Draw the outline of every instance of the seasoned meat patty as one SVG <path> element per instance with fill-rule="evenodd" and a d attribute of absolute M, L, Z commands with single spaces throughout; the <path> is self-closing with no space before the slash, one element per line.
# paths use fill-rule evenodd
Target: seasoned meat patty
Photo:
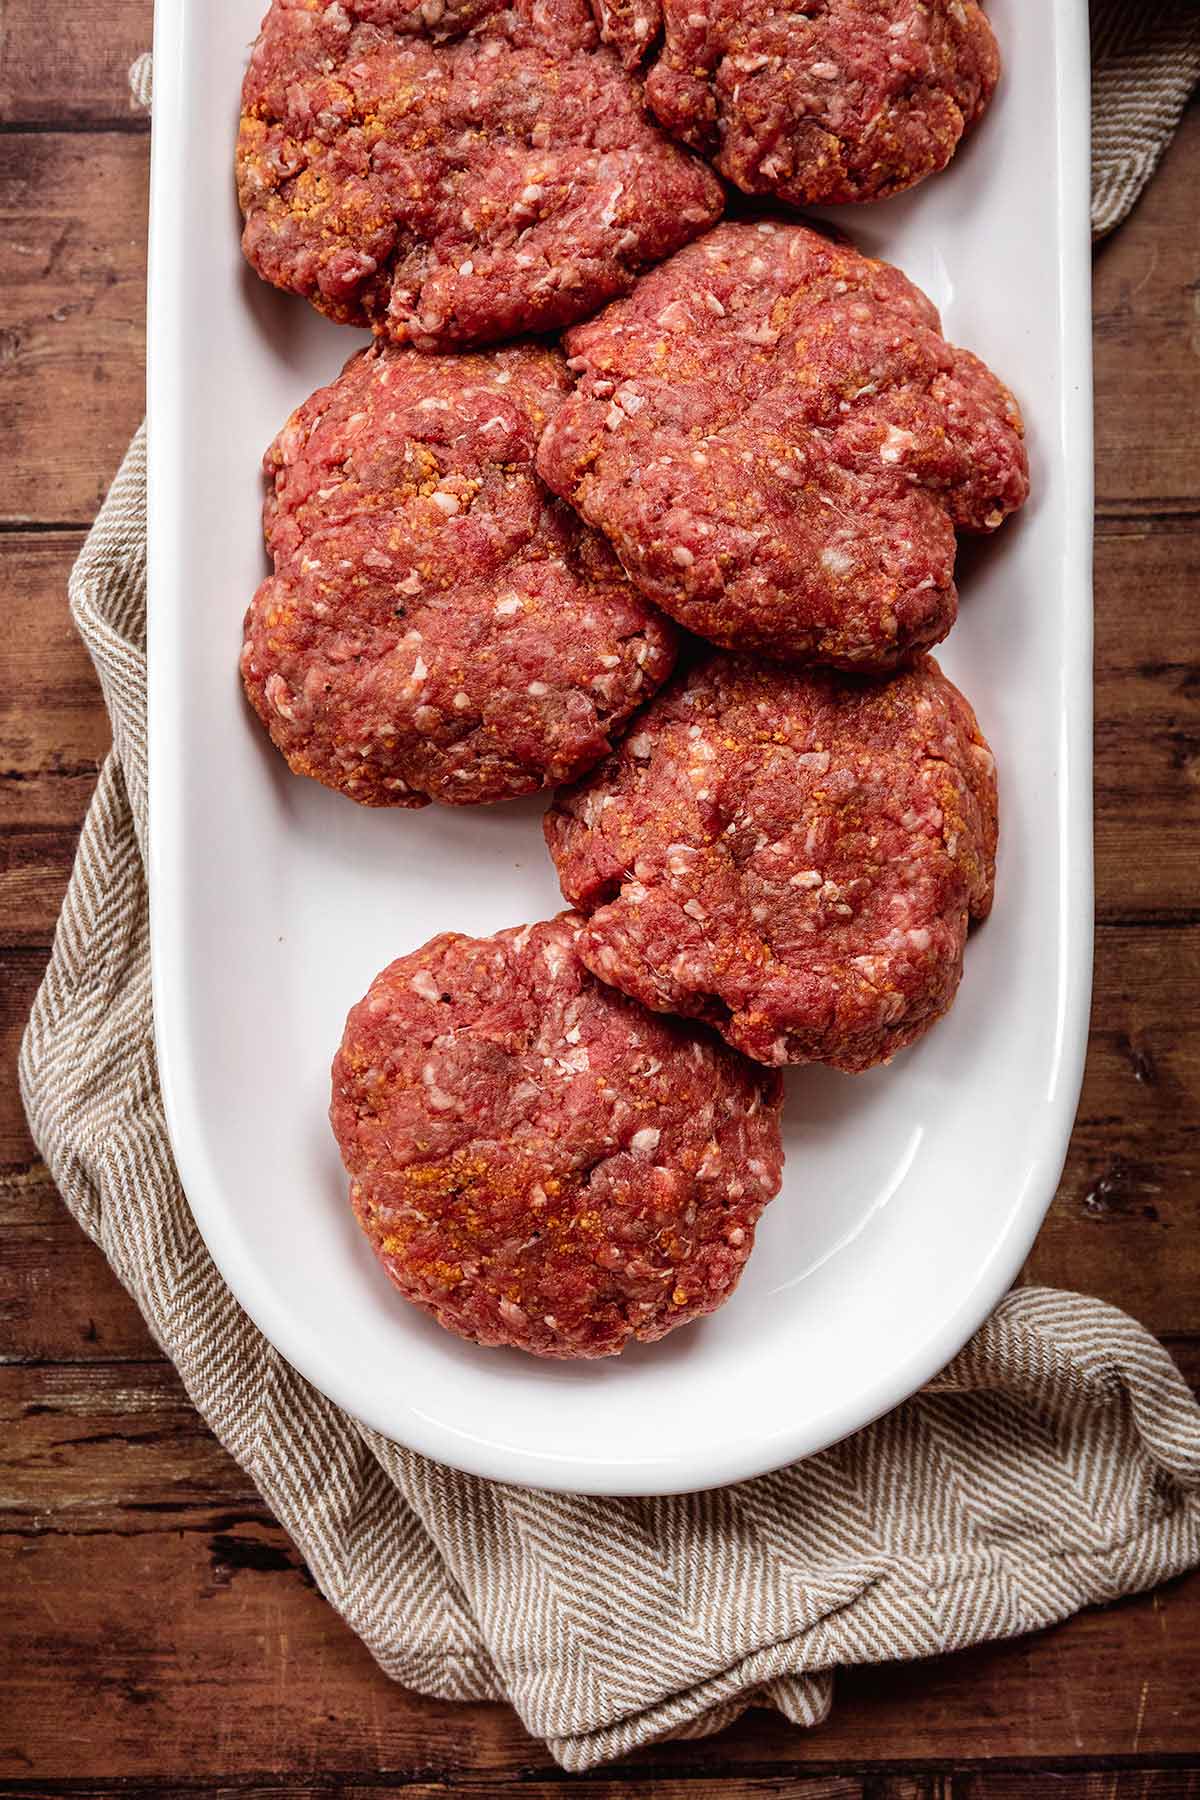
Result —
<path fill-rule="evenodd" d="M 331 0 L 272 0 L 244 82 L 237 174 L 247 257 L 265 280 L 302 295 L 331 317 L 425 349 L 490 341 L 577 321 L 630 286 L 636 273 L 711 225 L 722 209 L 721 185 L 704 164 L 670 141 L 643 112 L 641 85 L 600 42 L 586 0 Z"/>
<path fill-rule="evenodd" d="M 725 646 L 793 662 L 822 661 L 850 669 L 884 670 L 943 638 L 955 619 L 955 529 L 990 533 L 1025 499 L 1029 482 L 1020 415 L 1012 395 L 976 357 L 945 342 L 934 307 L 898 270 L 801 226 L 765 221 L 725 223 L 642 279 L 633 293 L 566 336 L 578 390 L 551 422 L 539 448 L 538 466 L 546 481 L 609 539 L 640 590 L 689 628 Z"/>
<path fill-rule="evenodd" d="M 630 1340 L 654 1340 L 727 1300 L 752 1249 L 756 1220 L 781 1183 L 780 1079 L 743 1060 L 706 1032 L 652 1015 L 587 974 L 574 953 L 581 921 L 568 914 L 479 940 L 446 933 L 385 969 L 351 1013 L 333 1068 L 332 1124 L 349 1174 L 353 1209 L 386 1270 L 401 1292 L 452 1332 L 485 1345 L 510 1345 L 547 1357 L 591 1357 L 618 1353 Z"/>
<path fill-rule="evenodd" d="M 590 970 L 648 1006 L 708 1021 L 739 1049 L 767 1065 L 821 1061 L 849 1071 L 866 1070 L 917 1039 L 950 1006 L 959 982 L 969 921 L 986 917 L 992 901 L 997 825 L 995 765 L 969 705 L 928 656 L 890 680 L 786 671 L 715 653 L 664 689 L 619 750 L 581 784 L 560 794 L 544 825 L 565 896 L 589 918 L 578 951 Z"/>
<path fill-rule="evenodd" d="M 574 777 L 601 759 L 633 710 L 668 674 L 674 657 L 674 630 L 628 583 L 608 548 L 544 487 L 532 468 L 537 437 L 570 385 L 557 350 L 527 345 L 450 357 L 378 345 L 352 358 L 336 381 L 312 396 L 290 419 L 264 459 L 272 485 L 265 511 L 266 538 L 276 566 L 247 611 L 241 667 L 248 696 L 292 768 L 369 805 L 467 804 L 505 799 Z"/>
<path fill-rule="evenodd" d="M 726 178 L 748 194 L 771 194 L 799 206 L 868 200 L 905 190 L 945 166 L 990 101 L 1001 69 L 998 48 L 987 18 L 975 0 L 808 0 L 783 8 L 746 6 L 742 0 L 594 0 L 603 35 L 634 69 L 662 31 L 662 40 L 645 85 L 648 103 L 661 122 L 680 140 L 711 157 Z"/>

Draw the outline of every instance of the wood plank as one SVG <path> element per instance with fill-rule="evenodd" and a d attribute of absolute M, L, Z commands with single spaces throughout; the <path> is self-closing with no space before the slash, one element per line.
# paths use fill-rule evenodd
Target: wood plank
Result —
<path fill-rule="evenodd" d="M 36 1159 L 36 1151 L 29 1135 L 17 1086 L 16 1071 L 20 1040 L 46 961 L 45 952 L 10 952 L 0 959 L 0 1129 L 0 1170 L 12 1173 L 26 1170 Z"/>
<path fill-rule="evenodd" d="M 89 523 L 144 411 L 145 302 L 145 233 L 149 147 L 146 136 L 0 133 L 0 433 L 6 446 L 6 476 L 0 514 L 1 522 Z"/>
<path fill-rule="evenodd" d="M 666 1780 L 647 1783 L 642 1779 L 588 1780 L 584 1790 L 589 1800 L 642 1800 L 649 1793 L 657 1800 L 942 1800 L 943 1787 L 939 1777 L 915 1781 L 905 1779 L 865 1788 L 861 1780 L 852 1777 L 771 1775 Z M 205 1786 L 206 1800 L 286 1800 L 329 1800 L 329 1787 L 288 1779 L 268 1785 Z M 452 1795 L 468 1800 L 494 1800 L 497 1791 L 494 1777 L 476 1781 L 467 1776 L 452 1783 L 416 1781 L 391 1790 L 409 1800 L 446 1800 Z M 46 1800 L 69 1793 L 78 1800 L 117 1800 L 139 1789 L 123 1784 L 119 1788 L 72 1784 L 69 1789 L 21 1784 L 19 1790 L 0 1782 L 0 1794 L 18 1792 L 27 1800 Z M 564 1778 L 519 1783 L 520 1800 L 566 1800 L 581 1793 L 578 1779 Z M 352 1780 L 337 1782 L 338 1800 L 387 1800 L 389 1789 Z M 154 1800 L 195 1800 L 195 1788 L 154 1785 Z"/>
<path fill-rule="evenodd" d="M 1196 850 L 1200 824 L 1200 658 L 1195 629 L 1195 596 L 1200 590 L 1200 522 L 1187 522 L 1168 532 L 1143 523 L 1101 522 L 1095 556 L 1095 721 L 1096 893 L 1099 919 L 1196 915 L 1200 905 L 1200 866 Z M 1193 478 L 1200 483 L 1200 462 L 1193 457 Z"/>
<path fill-rule="evenodd" d="M 148 123 L 132 106 L 127 73 L 135 57 L 151 47 L 153 0 L 87 0 L 86 5 L 55 8 L 53 29 L 48 28 L 46 0 L 6 0 L 0 27 L 0 122 L 10 125 L 57 123 L 125 126 Z"/>
<path fill-rule="evenodd" d="M 7 628 L 0 642 L 0 940 L 4 945 L 45 946 L 50 942 L 74 854 L 77 835 L 111 736 L 99 685 L 89 657 L 71 621 L 66 598 L 67 577 L 83 542 L 83 532 L 0 535 L 0 588 L 5 594 Z"/>
<path fill-rule="evenodd" d="M 1192 106 L 1145 196 L 1127 224 L 1099 247 L 1095 261 L 1094 304 L 1097 502 L 1099 511 L 1156 513 L 1195 510 L 1200 483 L 1194 450 L 1200 438 L 1200 388 L 1196 361 L 1200 315 L 1197 310 L 1200 247 L 1195 230 L 1195 182 L 1200 149 L 1200 104 Z"/>
<path fill-rule="evenodd" d="M 117 1280 L 102 1255 L 72 1219 L 40 1160 L 27 1168 L 0 1174 L 0 1361 L 73 1361 L 141 1362 L 157 1358 L 158 1352 L 136 1305 Z"/>
<path fill-rule="evenodd" d="M 1052 1792 L 1056 1800 L 1200 1800 L 1200 1771 L 1193 1769 L 1163 1769 L 1158 1771 L 1108 1770 L 1057 1773 L 1045 1779 L 1045 1792 Z M 1028 1800 L 1029 1793 L 1040 1791 L 1030 1787 L 1030 1773 L 1018 1771 L 984 1771 L 957 1776 L 952 1791 L 953 1800 Z"/>
<path fill-rule="evenodd" d="M 111 740 L 100 688 L 90 659 L 70 617 L 67 600 L 67 578 L 84 541 L 83 531 L 0 537 L 0 582 L 5 604 L 5 629 L 0 639 L 0 783 L 24 785 L 31 777 L 80 774 L 93 780 Z M 57 824 L 65 820 L 30 811 L 28 824 Z"/>
<path fill-rule="evenodd" d="M 54 1532 L 138 1534 L 178 1530 L 177 1516 L 200 1508 L 247 1509 L 256 1517 L 265 1512 L 252 1482 L 233 1462 L 198 1417 L 172 1365 L 161 1361 L 142 1364 L 0 1368 L 0 1532 L 38 1532 L 45 1507 L 52 1506 Z M 147 1524 L 138 1515 L 164 1500 L 169 1503 L 167 1523 L 155 1513 Z"/>
<path fill-rule="evenodd" d="M 1087 1771 L 1035 1763 L 1021 1769 L 945 1772 L 911 1775 L 867 1773 L 864 1777 L 780 1774 L 719 1776 L 711 1780 L 702 1775 L 607 1780 L 588 1778 L 584 1788 L 591 1800 L 640 1800 L 649 1793 L 657 1800 L 855 1800 L 1018 1800 L 1174 1800 L 1195 1800 L 1200 1793 L 1200 1773 L 1186 1768 L 1109 1767 Z M 406 1782 L 400 1787 L 353 1779 L 337 1781 L 338 1800 L 381 1800 L 390 1793 L 403 1795 L 405 1800 L 446 1800 L 455 1794 L 473 1800 L 498 1793 L 494 1776 L 475 1782 L 469 1776 L 452 1782 Z M 290 1774 L 270 1783 L 205 1784 L 207 1800 L 328 1800 L 330 1788 Z M 56 1786 L 0 1782 L 0 1794 L 22 1795 L 22 1800 L 56 1800 L 69 1794 L 76 1800 L 121 1800 L 122 1796 L 146 1794 L 149 1788 L 133 1780 L 116 1787 L 74 1782 Z M 503 1783 L 503 1791 L 519 1792 L 524 1800 L 563 1800 L 582 1791 L 578 1777 Z M 153 1800 L 195 1800 L 196 1788 L 153 1783 Z"/>
<path fill-rule="evenodd" d="M 1025 1269 L 1025 1279 L 1095 1294 L 1127 1309 L 1157 1333 L 1200 1331 L 1200 1023 L 1194 1001 L 1200 989 L 1200 929 L 1148 931 L 1108 928 L 1098 932 L 1092 1022 L 1083 1092 L 1060 1188 Z"/>

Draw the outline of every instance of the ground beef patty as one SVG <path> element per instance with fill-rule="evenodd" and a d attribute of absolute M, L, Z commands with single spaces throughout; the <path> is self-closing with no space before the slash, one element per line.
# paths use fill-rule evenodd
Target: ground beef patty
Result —
<path fill-rule="evenodd" d="M 655 1017 L 589 976 L 574 953 L 581 920 L 568 914 L 480 940 L 446 933 L 385 969 L 351 1013 L 333 1068 L 332 1124 L 349 1174 L 355 1214 L 396 1286 L 446 1328 L 484 1345 L 509 1344 L 546 1357 L 589 1357 L 618 1353 L 631 1339 L 652 1340 L 726 1301 L 752 1249 L 756 1220 L 781 1183 L 780 1082 L 732 1053 L 709 1034 Z"/>
<path fill-rule="evenodd" d="M 714 653 L 662 692 L 626 743 L 585 782 L 560 794 L 546 820 L 547 839 L 566 897 L 590 917 L 578 950 L 590 970 L 650 1006 L 708 1021 L 738 1048 L 766 1064 L 823 1061 L 852 1072 L 869 1068 L 917 1038 L 949 1007 L 959 982 L 969 919 L 985 918 L 992 901 L 997 824 L 994 762 L 969 706 L 929 657 L 884 682 L 823 672 L 797 673 Z"/>
<path fill-rule="evenodd" d="M 609 537 L 637 586 L 688 627 L 716 642 L 785 660 L 826 662 L 853 669 L 883 669 L 944 637 L 956 617 L 955 528 L 989 533 L 1026 498 L 1028 478 L 1020 415 L 1012 396 L 975 356 L 946 344 L 933 305 L 896 269 L 797 225 L 750 221 L 724 224 L 642 279 L 633 294 L 566 336 L 578 390 L 554 418 L 539 449 L 538 466 L 548 483 Z"/>
<path fill-rule="evenodd" d="M 602 758 L 630 713 L 669 673 L 675 632 L 628 584 L 607 546 L 546 490 L 532 469 L 536 439 L 569 384 L 558 352 L 528 344 L 485 353 L 439 356 L 379 345 L 352 358 L 336 382 L 313 395 L 289 420 L 264 459 L 273 484 L 265 510 L 266 538 L 276 566 L 247 611 L 241 668 L 248 696 L 292 767 L 368 805 L 468 804 L 506 799 L 579 774 Z"/>
<path fill-rule="evenodd" d="M 586 0 L 344 0 L 273 0 L 246 74 L 237 164 L 246 256 L 266 280 L 302 295 L 339 322 L 366 325 L 422 348 L 486 342 L 579 319 L 631 285 L 634 275 L 710 225 L 723 208 L 720 184 L 704 165 L 671 142 L 644 114 L 640 83 L 602 46 Z"/>
<path fill-rule="evenodd" d="M 646 81 L 647 102 L 662 123 L 680 140 L 710 156 L 725 177 L 747 193 L 776 195 L 796 205 L 875 199 L 910 187 L 948 164 L 963 135 L 987 109 L 1000 72 L 999 54 L 990 25 L 975 0 L 810 0 L 778 10 L 748 6 L 741 0 L 594 0 L 603 35 L 618 49 L 627 67 L 635 67 L 661 30 L 662 44 Z"/>

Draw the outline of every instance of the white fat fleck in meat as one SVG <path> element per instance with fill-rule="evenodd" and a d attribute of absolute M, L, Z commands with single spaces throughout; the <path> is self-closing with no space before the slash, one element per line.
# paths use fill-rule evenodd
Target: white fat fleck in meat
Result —
<path fill-rule="evenodd" d="M 914 433 L 889 424 L 886 436 L 880 450 L 880 458 L 884 463 L 896 464 L 915 443 Z"/>
<path fill-rule="evenodd" d="M 630 1150 L 636 1156 L 647 1159 L 653 1156 L 659 1145 L 661 1134 L 660 1129 L 653 1127 L 643 1127 L 634 1134 L 630 1142 Z"/>
<path fill-rule="evenodd" d="M 655 323 L 664 329 L 677 330 L 686 328 L 690 322 L 687 308 L 681 300 L 672 300 L 657 316 Z"/>
<path fill-rule="evenodd" d="M 410 984 L 413 990 L 424 999 L 433 1002 L 440 1001 L 440 991 L 429 971 L 424 969 L 419 971 L 410 979 Z"/>
<path fill-rule="evenodd" d="M 607 227 L 614 223 L 617 213 L 617 204 L 624 189 L 624 185 L 618 182 L 614 187 L 600 213 L 601 223 Z"/>
<path fill-rule="evenodd" d="M 295 718 L 295 713 L 292 703 L 292 695 L 284 678 L 278 672 L 274 672 L 268 677 L 265 687 L 266 698 L 279 715 L 292 722 Z"/>
<path fill-rule="evenodd" d="M 566 965 L 567 953 L 562 945 L 551 941 L 543 949 L 543 960 L 552 979 L 556 979 Z"/>
<path fill-rule="evenodd" d="M 521 610 L 522 604 L 518 595 L 514 593 L 508 593 L 501 596 L 496 603 L 493 610 L 495 618 L 508 618 L 513 616 Z"/>
<path fill-rule="evenodd" d="M 523 188 L 512 209 L 513 214 L 519 217 L 533 215 L 543 197 L 544 189 L 540 184 L 530 183 Z"/>
<path fill-rule="evenodd" d="M 855 567 L 854 559 L 846 552 L 834 546 L 829 546 L 822 550 L 820 559 L 823 567 L 834 576 L 843 576 Z"/>
<path fill-rule="evenodd" d="M 434 492 L 431 497 L 433 504 L 449 518 L 461 510 L 461 503 L 457 496 L 439 489 Z"/>

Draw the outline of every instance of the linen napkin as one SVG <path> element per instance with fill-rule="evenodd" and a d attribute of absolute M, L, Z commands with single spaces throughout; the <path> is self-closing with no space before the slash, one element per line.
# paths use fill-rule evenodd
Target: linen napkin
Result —
<path fill-rule="evenodd" d="M 202 1414 L 297 1543 L 318 1585 L 394 1680 L 443 1699 L 507 1699 L 566 1769 L 582 1772 L 661 1738 L 718 1731 L 750 1704 L 772 1705 L 801 1725 L 827 1715 L 837 1666 L 919 1656 L 1033 1630 L 1087 1605 L 1157 1584 L 1200 1560 L 1200 1411 L 1163 1348 L 1122 1312 L 1077 1295 L 1028 1288 L 1011 1294 L 965 1350 L 921 1394 L 851 1439 L 803 1463 L 732 1488 L 679 1497 L 615 1500 L 549 1495 L 460 1475 L 383 1439 L 334 1406 L 279 1357 L 238 1306 L 206 1253 L 174 1171 L 156 1073 L 152 1032 L 146 887 L 145 442 L 138 434 L 70 579 L 71 609 L 98 670 L 114 741 L 86 819 L 47 974 L 22 1045 L 20 1074 L 32 1134 L 72 1214 L 103 1250 Z M 1200 8 L 1177 3 L 1094 8 L 1097 125 L 1093 224 L 1111 230 L 1140 194 L 1200 72 Z M 148 101 L 148 60 L 138 59 L 134 88 Z"/>

